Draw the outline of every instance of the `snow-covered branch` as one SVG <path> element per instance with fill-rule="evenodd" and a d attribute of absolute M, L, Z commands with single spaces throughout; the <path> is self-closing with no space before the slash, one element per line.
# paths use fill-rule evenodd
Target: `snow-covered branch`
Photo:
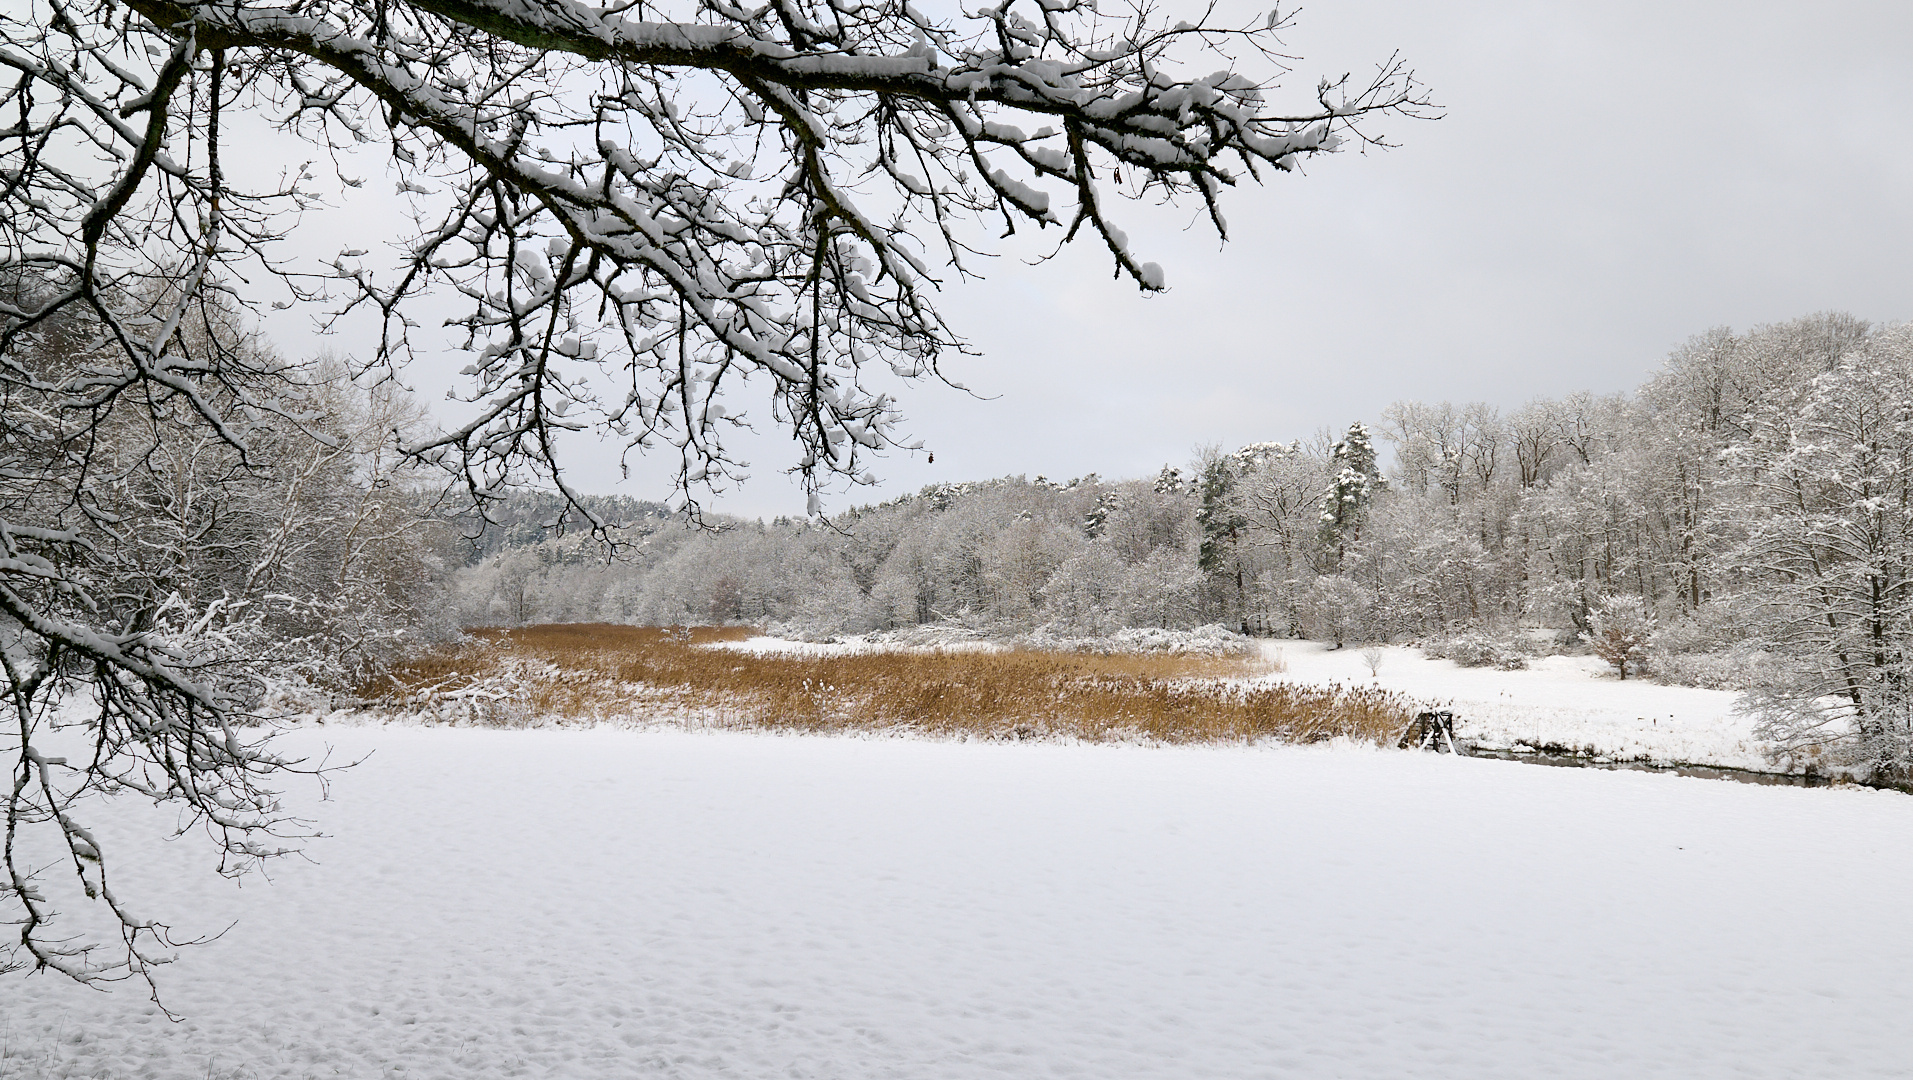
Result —
<path fill-rule="evenodd" d="M 113 262 L 153 248 L 154 234 L 112 233 L 138 212 L 159 223 L 170 266 L 274 266 L 269 243 L 311 192 L 303 174 L 276 192 L 236 192 L 210 169 L 222 108 L 255 110 L 324 147 L 388 139 L 401 186 L 429 214 L 389 279 L 364 265 L 365 248 L 351 245 L 318 277 L 279 268 L 300 300 L 335 294 L 339 311 L 374 311 L 386 328 L 377 363 L 399 364 L 419 342 L 405 309 L 425 289 L 451 288 L 471 302 L 463 330 L 476 420 L 411 449 L 456 471 L 480 501 L 495 498 L 521 466 L 558 478 L 557 432 L 597 423 L 621 434 L 633 451 L 673 447 L 686 497 L 743 475 L 722 436 L 747 416 L 721 400 L 737 384 L 753 379 L 799 445 L 796 472 L 865 480 L 873 455 L 902 442 L 893 383 L 936 375 L 940 359 L 963 345 L 934 307 L 938 265 L 965 274 L 976 223 L 1094 235 L 1119 271 L 1146 291 L 1165 287 L 1165 272 L 1136 253 L 1110 214 L 1131 195 L 1197 197 L 1224 235 L 1223 190 L 1341 144 L 1376 114 L 1426 114 L 1426 95 L 1397 58 L 1364 83 L 1325 81 L 1294 110 L 1274 105 L 1275 80 L 1286 71 L 1278 15 L 1243 26 L 1173 20 L 1146 9 L 1115 19 L 1077 2 L 1015 3 L 939 19 L 899 0 L 593 7 L 567 0 L 367 0 L 295 5 L 137 0 L 76 5 L 43 0 L 45 19 L 7 23 L 3 59 L 22 75 L 16 96 L 52 88 L 63 105 L 24 102 L 17 198 L 43 187 L 63 196 L 23 220 L 15 258 L 83 268 L 74 302 L 137 271 Z M 112 166 L 90 172 L 50 163 L 62 139 L 104 148 Z M 78 249 L 55 238 L 76 220 L 90 229 Z"/>

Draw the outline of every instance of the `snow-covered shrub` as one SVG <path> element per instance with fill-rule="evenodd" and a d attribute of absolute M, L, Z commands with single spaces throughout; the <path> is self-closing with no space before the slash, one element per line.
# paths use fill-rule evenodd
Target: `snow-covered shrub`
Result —
<path fill-rule="evenodd" d="M 1211 623 L 1188 630 L 1167 630 L 1155 628 L 1128 628 L 1111 636 L 1111 644 L 1119 651 L 1164 651 L 1174 653 L 1194 653 L 1216 655 L 1256 652 L 1259 648 L 1254 641 L 1220 624 Z"/>
<path fill-rule="evenodd" d="M 1740 649 L 1701 653 L 1659 653 L 1650 648 L 1643 672 L 1656 681 L 1669 685 L 1731 691 L 1744 690 L 1750 683 L 1752 674 L 1767 658 L 1755 649 Z"/>
<path fill-rule="evenodd" d="M 975 628 L 949 622 L 908 624 L 888 630 L 862 635 L 857 640 L 880 651 L 955 650 L 987 650 L 1000 648 Z M 787 637 L 776 623 L 767 629 L 773 637 Z"/>
<path fill-rule="evenodd" d="M 1751 673 L 1768 660 L 1757 647 L 1738 641 L 1739 629 L 1707 608 L 1699 618 L 1691 617 L 1661 624 L 1650 636 L 1642 671 L 1648 676 L 1663 684 L 1735 691 L 1744 689 L 1751 683 Z"/>
<path fill-rule="evenodd" d="M 1595 654 L 1615 667 L 1621 679 L 1626 680 L 1631 665 L 1639 675 L 1648 655 L 1648 647 L 1656 625 L 1654 616 L 1635 598 L 1610 597 L 1598 603 L 1589 615 L 1590 630 L 1582 636 Z"/>
<path fill-rule="evenodd" d="M 1348 640 L 1360 641 L 1375 640 L 1383 635 L 1376 613 L 1376 596 L 1372 590 L 1344 575 L 1322 575 L 1313 581 L 1304 595 L 1304 605 L 1308 616 L 1305 624 L 1310 636 L 1331 642 L 1338 647 Z"/>
<path fill-rule="evenodd" d="M 1251 654 L 1260 650 L 1255 641 L 1220 624 L 1211 623 L 1193 629 L 1127 628 L 1096 636 L 1074 636 L 1064 627 L 1048 624 L 1014 640 L 1013 645 L 1057 651 L 1103 654 L 1132 653 L 1159 653 L 1218 656 Z"/>
<path fill-rule="evenodd" d="M 1424 654 L 1433 658 L 1447 658 L 1464 667 L 1493 667 L 1503 670 L 1522 670 L 1528 668 L 1531 655 L 1526 643 L 1515 637 L 1494 635 L 1482 630 L 1468 630 L 1443 638 L 1432 639 L 1423 643 L 1421 647 Z"/>
<path fill-rule="evenodd" d="M 1547 656 L 1558 655 L 1571 650 L 1578 651 L 1579 635 L 1573 628 L 1545 626 L 1524 625 L 1514 632 L 1514 637 L 1531 656 Z"/>

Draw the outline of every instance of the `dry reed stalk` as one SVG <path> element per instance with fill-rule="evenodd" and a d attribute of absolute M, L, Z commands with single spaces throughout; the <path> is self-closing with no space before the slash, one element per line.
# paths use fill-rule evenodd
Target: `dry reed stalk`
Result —
<path fill-rule="evenodd" d="M 510 668 L 524 708 L 532 715 L 579 720 L 645 713 L 699 713 L 726 725 L 804 731 L 878 730 L 989 738 L 1063 737 L 1097 741 L 1140 739 L 1169 743 L 1255 741 L 1314 742 L 1340 736 L 1376 743 L 1391 742 L 1420 708 L 1407 698 L 1373 688 L 1313 687 L 1241 681 L 1265 673 L 1268 665 L 1253 658 L 1006 650 L 997 652 L 876 652 L 834 655 L 756 654 L 700 646 L 751 636 L 749 628 L 664 628 L 595 624 L 569 624 L 476 632 L 469 644 L 454 652 L 421 658 L 368 689 L 368 697 L 392 703 L 417 701 L 450 678 L 478 678 Z"/>

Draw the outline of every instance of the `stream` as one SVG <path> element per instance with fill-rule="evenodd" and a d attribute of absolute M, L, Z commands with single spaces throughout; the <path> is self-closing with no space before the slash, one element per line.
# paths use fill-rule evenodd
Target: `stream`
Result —
<path fill-rule="evenodd" d="M 1477 746 L 1460 739 L 1460 745 L 1467 756 L 1558 767 L 1654 772 L 1709 779 L 1717 779 L 1772 786 L 1827 787 L 1853 782 L 1817 774 L 1773 773 L 1727 767 L 1678 764 L 1665 765 L 1646 762 L 1614 760 L 1580 755 L 1550 752 L 1528 748 L 1497 748 Z"/>

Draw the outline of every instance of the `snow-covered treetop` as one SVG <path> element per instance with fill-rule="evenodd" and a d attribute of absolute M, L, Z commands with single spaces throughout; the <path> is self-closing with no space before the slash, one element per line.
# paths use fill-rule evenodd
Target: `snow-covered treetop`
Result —
<path fill-rule="evenodd" d="M 1265 463 L 1301 453 L 1301 445 L 1299 441 L 1287 443 L 1265 441 L 1246 445 L 1230 455 L 1231 464 L 1240 471 L 1247 471 Z"/>
<path fill-rule="evenodd" d="M 1332 460 L 1361 474 L 1379 479 L 1380 473 L 1372 438 L 1364 424 L 1358 421 L 1351 424 L 1342 440 L 1333 445 L 1330 452 Z"/>

